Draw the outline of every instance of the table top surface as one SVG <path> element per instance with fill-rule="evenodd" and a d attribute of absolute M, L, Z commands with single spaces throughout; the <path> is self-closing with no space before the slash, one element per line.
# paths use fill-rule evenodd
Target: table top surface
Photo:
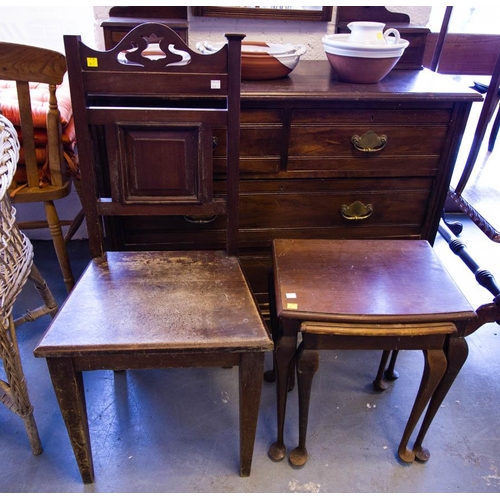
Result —
<path fill-rule="evenodd" d="M 370 322 L 379 321 L 383 323 L 406 322 L 430 322 L 468 320 L 476 317 L 472 307 L 446 270 L 428 242 L 423 240 L 325 240 L 291 239 L 287 240 L 275 240 L 273 244 L 273 261 L 277 294 L 277 308 L 279 317 L 315 320 L 359 322 Z"/>

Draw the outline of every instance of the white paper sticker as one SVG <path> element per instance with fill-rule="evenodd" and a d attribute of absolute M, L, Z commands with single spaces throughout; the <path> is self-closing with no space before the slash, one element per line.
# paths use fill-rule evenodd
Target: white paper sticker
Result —
<path fill-rule="evenodd" d="M 221 87 L 221 81 L 219 80 L 211 80 L 211 89 L 220 89 Z"/>
<path fill-rule="evenodd" d="M 289 299 L 296 299 L 297 297 L 296 293 L 292 293 L 294 292 L 290 293 L 286 293 L 286 298 Z"/>

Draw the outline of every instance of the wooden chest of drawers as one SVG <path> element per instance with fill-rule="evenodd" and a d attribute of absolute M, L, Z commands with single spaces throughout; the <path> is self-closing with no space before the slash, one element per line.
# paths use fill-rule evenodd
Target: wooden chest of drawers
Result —
<path fill-rule="evenodd" d="M 178 19 L 166 19 L 144 18 L 126 18 L 112 17 L 102 22 L 101 26 L 103 30 L 105 49 L 109 50 L 118 44 L 127 33 L 140 24 L 150 22 L 156 22 L 165 24 L 171 28 L 187 43 L 188 41 L 188 25 L 186 20 Z"/>
<path fill-rule="evenodd" d="M 265 311 L 267 300 L 267 271 L 270 266 L 270 245 L 273 238 L 405 238 L 434 240 L 456 157 L 471 104 L 482 97 L 470 89 L 459 86 L 448 78 L 428 71 L 393 71 L 379 84 L 363 85 L 338 82 L 332 75 L 327 61 L 302 61 L 286 79 L 263 82 L 242 82 L 240 216 L 240 256 L 258 300 Z M 182 217 L 139 219 L 128 217 L 108 222 L 107 229 L 112 248 L 162 249 L 223 247 L 225 234 L 222 221 L 192 221 Z M 217 156 L 217 147 L 214 153 L 215 168 L 214 191 L 224 193 L 224 157 Z M 214 130 L 219 145 L 225 140 L 223 130 Z"/>
<path fill-rule="evenodd" d="M 187 11 L 188 7 L 182 6 L 113 6 L 109 11 L 109 18 L 103 21 L 101 25 L 103 30 L 105 49 L 110 50 L 131 30 L 140 24 L 144 23 L 153 22 L 165 24 L 171 28 L 180 36 L 182 40 L 188 43 L 188 30 Z"/>

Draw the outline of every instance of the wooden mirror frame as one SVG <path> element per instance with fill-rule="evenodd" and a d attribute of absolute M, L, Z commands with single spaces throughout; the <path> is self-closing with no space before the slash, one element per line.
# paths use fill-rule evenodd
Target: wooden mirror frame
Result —
<path fill-rule="evenodd" d="M 192 13 L 194 16 L 217 17 L 223 17 L 268 20 L 314 21 L 319 21 L 326 22 L 331 21 L 333 11 L 333 7 L 324 7 L 320 10 L 279 9 L 241 7 L 203 6 L 192 7 Z"/>

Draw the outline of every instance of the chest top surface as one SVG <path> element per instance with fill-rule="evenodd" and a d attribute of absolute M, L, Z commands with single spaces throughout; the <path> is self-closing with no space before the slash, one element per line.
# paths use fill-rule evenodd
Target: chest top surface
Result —
<path fill-rule="evenodd" d="M 302 60 L 297 66 L 287 77 L 281 79 L 264 81 L 243 81 L 241 86 L 242 100 L 256 98 L 263 100 L 272 100 L 277 98 L 312 99 L 334 99 L 342 101 L 367 101 L 371 100 L 404 101 L 424 100 L 447 101 L 482 101 L 481 95 L 465 85 L 455 81 L 449 76 L 435 73 L 427 69 L 419 70 L 393 70 L 381 82 L 373 84 L 353 84 L 339 81 L 335 73 L 331 68 L 328 61 L 316 61 Z"/>

